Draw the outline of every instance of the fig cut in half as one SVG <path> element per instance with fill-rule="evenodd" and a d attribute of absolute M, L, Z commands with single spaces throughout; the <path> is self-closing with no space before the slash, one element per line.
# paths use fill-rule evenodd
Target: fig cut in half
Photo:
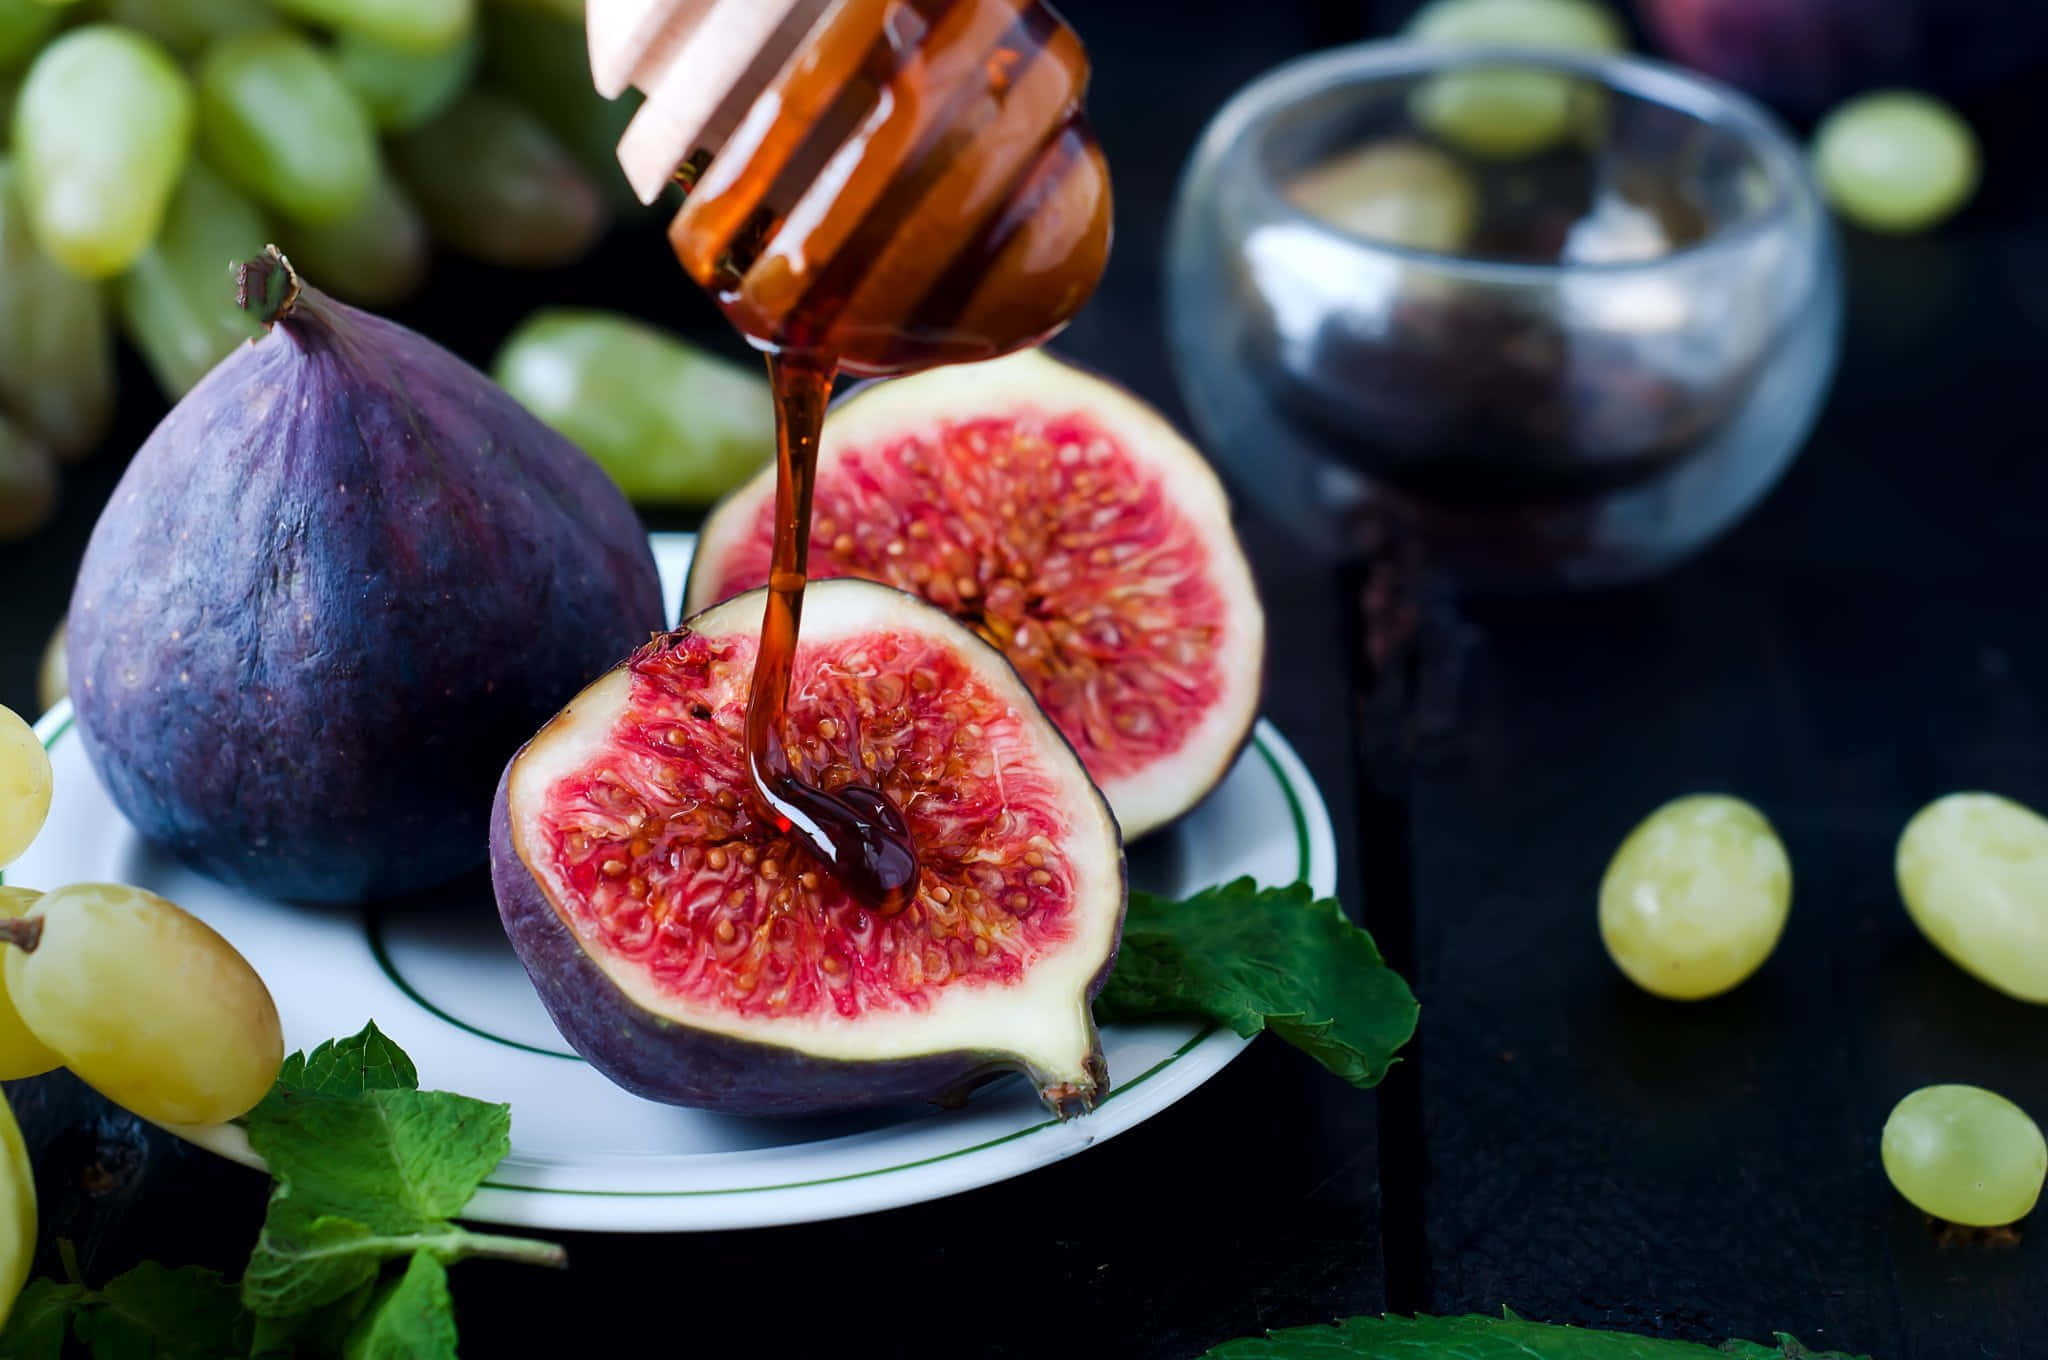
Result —
<path fill-rule="evenodd" d="M 1122 848 L 1114 818 L 1078 759 L 1000 654 L 945 614 L 898 590 L 841 579 L 810 586 L 785 721 L 786 746 L 801 775 L 830 790 L 857 781 L 882 789 L 903 812 L 921 859 L 919 891 L 908 909 L 884 920 L 858 906 L 810 851 L 756 812 L 746 776 L 744 721 L 764 602 L 760 591 L 721 604 L 652 641 L 577 697 L 509 763 L 493 814 L 493 879 L 505 929 L 563 1037 L 614 1082 L 649 1099 L 743 1114 L 806 1114 L 957 1096 L 991 1074 L 1020 1068 L 1061 1116 L 1089 1109 L 1107 1086 L 1089 1003 L 1109 972 L 1126 902 Z"/>
<path fill-rule="evenodd" d="M 1137 837 L 1186 813 L 1227 774 L 1256 717 L 1263 671 L 1264 617 L 1221 485 L 1204 458 L 1155 411 L 1130 394 L 1038 351 L 984 363 L 937 370 L 859 389 L 824 424 L 809 554 L 812 578 L 862 577 L 911 591 L 939 606 L 1003 650 L 1100 784 L 1128 837 Z M 771 468 L 726 499 L 702 530 L 688 588 L 686 611 L 766 583 L 772 544 L 775 481 Z"/>

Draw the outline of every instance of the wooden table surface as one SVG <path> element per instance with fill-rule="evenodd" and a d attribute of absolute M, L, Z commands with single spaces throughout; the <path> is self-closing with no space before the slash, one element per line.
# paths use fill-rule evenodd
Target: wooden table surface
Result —
<path fill-rule="evenodd" d="M 1303 557 L 1284 527 L 1247 515 L 1243 528 L 1274 618 L 1269 712 L 1312 767 L 1340 824 L 1343 891 L 1423 999 L 1421 1037 L 1381 1092 L 1355 1093 L 1271 1040 L 1142 1129 L 1024 1179 L 933 1204 L 827 1225 L 701 1236 L 571 1237 L 567 1274 L 470 1263 L 454 1273 L 468 1355 L 659 1344 L 683 1353 L 1187 1356 L 1231 1336 L 1367 1311 L 1494 1311 L 1703 1340 L 1780 1331 L 1887 1360 L 2048 1356 L 2048 1243 L 1951 1241 L 1891 1193 L 1878 1166 L 1877 1133 L 1892 1102 L 1931 1081 L 1981 1082 L 2048 1118 L 2048 1013 L 1997 997 L 1940 959 L 1912 930 L 1891 884 L 1892 843 L 1910 813 L 1942 792 L 1985 787 L 2048 808 L 2048 536 L 2038 376 L 2048 324 L 2048 222 L 2036 145 L 1984 114 L 1992 175 L 1979 205 L 1936 237 L 1906 242 L 1847 236 L 1850 306 L 1843 368 L 1819 432 L 1777 493 L 1719 546 L 1657 582 L 1625 591 L 1534 600 L 1453 602 L 1410 575 Z M 1180 414 L 1159 323 L 1160 242 L 1175 177 L 1204 120 L 1231 91 L 1272 63 L 1365 30 L 1367 5 L 1201 0 L 1073 0 L 1066 7 L 1097 55 L 1096 118 L 1118 176 L 1121 236 L 1110 280 L 1062 346 Z M 1772 816 L 1794 858 L 1795 904 L 1786 938 L 1760 976 L 1725 1000 L 1677 1007 L 1635 993 L 1605 961 L 1593 923 L 1593 892 L 1608 855 L 1634 821 L 1666 797 L 1702 788 L 1739 792 Z M 237 1265 L 260 1220 L 263 1182 L 129 1121 L 62 1075 L 11 1087 L 38 1158 L 48 1236 L 73 1236 L 95 1279 L 143 1257 Z M 545 300 L 615 306 L 723 340 L 645 222 L 574 272 L 522 280 L 448 262 L 402 318 L 482 362 L 525 310 Z M 32 708 L 34 667 L 100 502 L 162 409 L 130 357 L 120 426 L 104 451 L 69 475 L 61 522 L 31 543 L 0 548 L 0 703 Z M 1417 625 L 1360 606 L 1392 583 Z"/>

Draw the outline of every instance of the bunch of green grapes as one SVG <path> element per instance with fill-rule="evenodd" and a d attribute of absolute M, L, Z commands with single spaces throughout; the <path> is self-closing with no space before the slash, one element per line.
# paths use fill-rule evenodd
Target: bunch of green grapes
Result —
<path fill-rule="evenodd" d="M 612 157 L 631 105 L 601 101 L 589 84 L 578 0 L 0 0 L 0 436 L 0 543 L 34 532 L 54 510 L 58 463 L 85 455 L 107 431 L 114 397 L 113 332 L 128 335 L 170 399 L 181 396 L 255 326 L 233 303 L 230 265 L 275 241 L 326 291 L 372 307 L 399 303 L 423 282 L 433 241 L 502 267 L 545 268 L 579 259 L 631 197 Z"/>
<path fill-rule="evenodd" d="M 270 1090 L 283 1059 L 283 1039 L 278 1013 L 266 985 L 239 952 L 206 924 L 155 894 L 123 885 L 85 883 L 42 892 L 0 885 L 0 1080 L 17 1080 L 65 1067 L 124 1108 L 154 1122 L 172 1125 L 211 1125 L 244 1115 Z M 11 710 L 0 706 L 0 870 L 19 857 L 41 831 L 51 804 L 53 776 L 47 754 L 29 725 Z M 21 1136 L 4 1099 L 0 1099 L 0 1324 L 27 1275 L 35 1236 L 35 1195 Z"/>
<path fill-rule="evenodd" d="M 181 1125 L 215 1124 L 245 1114 L 270 1088 L 283 1057 L 282 1034 L 276 1007 L 263 981 L 237 951 L 202 921 L 154 894 L 128 886 L 87 883 L 43 893 L 0 885 L 0 1080 L 16 1080 L 66 1066 L 109 1098 L 153 1122 Z M 41 830 L 50 809 L 53 779 L 48 755 L 31 728 L 14 711 L 0 706 L 0 870 L 20 856 Z"/>

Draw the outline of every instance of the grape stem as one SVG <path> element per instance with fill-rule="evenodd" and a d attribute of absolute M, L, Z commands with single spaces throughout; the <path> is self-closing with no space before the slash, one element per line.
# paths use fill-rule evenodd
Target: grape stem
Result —
<path fill-rule="evenodd" d="M 303 286 L 300 277 L 281 250 L 271 243 L 263 255 L 235 266 L 236 287 L 235 300 L 238 308 L 255 314 L 266 330 L 291 316 L 300 298 Z"/>
<path fill-rule="evenodd" d="M 12 944 L 26 953 L 33 953 L 39 945 L 44 923 L 40 916 L 26 916 L 0 919 L 0 944 Z"/>

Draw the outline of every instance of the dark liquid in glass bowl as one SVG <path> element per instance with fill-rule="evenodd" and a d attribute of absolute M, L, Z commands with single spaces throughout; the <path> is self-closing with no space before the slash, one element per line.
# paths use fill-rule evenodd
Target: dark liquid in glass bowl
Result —
<path fill-rule="evenodd" d="M 1752 501 L 1789 456 L 1782 428 L 1808 419 L 1814 384 L 1832 363 L 1835 283 L 1824 218 L 1798 198 L 1785 163 L 1759 149 L 1751 128 L 1714 120 L 1578 76 L 1580 120 L 1550 144 L 1506 158 L 1468 153 L 1416 113 L 1428 74 L 1324 88 L 1245 124 L 1237 143 L 1191 177 L 1173 242 L 1174 336 L 1184 387 L 1224 461 L 1284 515 L 1300 518 L 1330 504 L 1412 521 L 1471 580 L 1622 579 L 1682 554 Z M 1772 387 L 1774 357 L 1797 345 L 1797 392 Z M 1252 190 L 1230 184 L 1232 172 L 1257 178 Z"/>

